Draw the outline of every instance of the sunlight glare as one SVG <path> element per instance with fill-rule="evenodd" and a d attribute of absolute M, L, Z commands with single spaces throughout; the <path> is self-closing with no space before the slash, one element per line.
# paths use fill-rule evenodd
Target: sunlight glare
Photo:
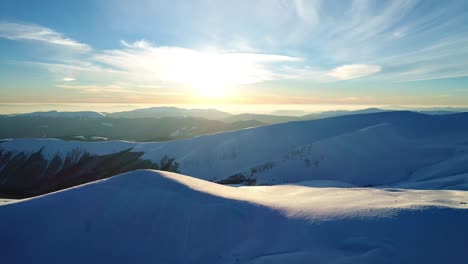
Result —
<path fill-rule="evenodd" d="M 174 62 L 180 67 L 175 68 L 174 70 L 178 80 L 192 88 L 196 96 L 209 99 L 227 97 L 231 95 L 235 86 L 251 82 L 250 76 L 257 73 L 258 69 L 255 67 L 255 63 L 250 63 L 243 58 L 239 58 L 237 54 L 200 53 L 187 57 L 183 58 L 183 63 Z"/>

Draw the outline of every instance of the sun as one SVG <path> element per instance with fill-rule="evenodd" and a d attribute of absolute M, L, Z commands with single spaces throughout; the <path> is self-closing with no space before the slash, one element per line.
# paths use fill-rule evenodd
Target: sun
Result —
<path fill-rule="evenodd" d="M 215 54 L 206 53 L 190 58 L 185 57 L 183 67 L 177 67 L 178 80 L 179 80 L 191 88 L 195 97 L 209 99 L 226 98 L 232 95 L 235 87 L 243 83 L 247 67 L 240 62 L 232 59 L 228 56 L 224 56 L 221 54 Z"/>
<path fill-rule="evenodd" d="M 215 98 L 228 97 L 232 89 L 238 82 L 236 79 L 236 65 L 232 65 L 233 61 L 225 60 L 219 55 L 205 55 L 203 60 L 197 61 L 193 76 L 191 76 L 189 84 L 200 97 L 213 99 Z"/>
<path fill-rule="evenodd" d="M 230 94 L 230 90 L 227 86 L 217 85 L 210 84 L 209 82 L 203 82 L 199 84 L 193 84 L 193 88 L 196 92 L 198 96 L 199 97 L 209 99 L 227 98 Z"/>
<path fill-rule="evenodd" d="M 200 74 L 197 78 L 192 80 L 188 85 L 192 88 L 197 97 L 209 99 L 225 98 L 230 96 L 235 85 L 234 81 L 230 83 L 228 78 L 223 78 L 224 74 L 214 69 L 212 71 L 208 71 L 206 74 Z M 211 74 L 207 73 L 211 72 Z"/>

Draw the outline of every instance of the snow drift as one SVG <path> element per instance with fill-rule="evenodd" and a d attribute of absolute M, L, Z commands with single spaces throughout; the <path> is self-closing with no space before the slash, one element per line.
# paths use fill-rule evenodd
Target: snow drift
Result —
<path fill-rule="evenodd" d="M 314 188 L 303 185 L 288 185 L 253 187 L 229 187 L 173 173 L 154 171 L 136 171 L 43 196 L 0 206 L 0 254 L 4 263 L 293 263 L 462 263 L 466 258 L 466 248 L 468 229 L 468 194 L 463 191 L 416 191 L 412 190 L 360 188 L 354 189 L 326 188 Z"/>

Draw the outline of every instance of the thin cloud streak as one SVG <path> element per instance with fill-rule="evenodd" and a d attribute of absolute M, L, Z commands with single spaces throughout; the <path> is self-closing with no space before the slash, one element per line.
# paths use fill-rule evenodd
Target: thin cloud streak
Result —
<path fill-rule="evenodd" d="M 382 67 L 377 65 L 356 64 L 352 64 L 350 65 L 345 65 L 337 67 L 329 72 L 328 75 L 340 80 L 349 80 L 363 77 L 377 73 L 381 71 Z"/>
<path fill-rule="evenodd" d="M 76 90 L 84 92 L 97 93 L 105 92 L 106 93 L 118 93 L 129 94 L 152 95 L 181 95 L 185 94 L 181 92 L 169 92 L 159 89 L 154 89 L 158 87 L 153 86 L 149 87 L 145 85 L 123 84 L 113 84 L 99 85 L 97 84 L 81 85 L 61 84 L 57 84 L 56 87 L 73 90 Z M 134 87 L 145 88 L 143 89 L 134 89 Z"/>
<path fill-rule="evenodd" d="M 43 26 L 33 24 L 29 24 L 11 23 L 4 22 L 0 24 L 0 38 L 4 38 L 12 40 L 29 41 L 36 41 L 40 42 L 74 49 L 82 51 L 87 51 L 91 50 L 90 46 L 79 42 L 70 38 L 66 37 L 62 34 L 51 29 Z"/>

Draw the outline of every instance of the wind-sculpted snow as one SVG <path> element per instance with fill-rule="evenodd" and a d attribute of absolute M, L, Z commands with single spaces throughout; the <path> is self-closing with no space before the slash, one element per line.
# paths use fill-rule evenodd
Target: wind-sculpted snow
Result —
<path fill-rule="evenodd" d="M 135 171 L 129 173 L 47 195 L 0 206 L 1 232 L 0 249 L 2 263 L 263 263 L 463 263 L 467 256 L 466 249 L 468 229 L 468 194 L 463 191 L 421 191 L 394 189 L 352 188 L 314 188 L 303 185 L 291 185 L 240 187 L 229 187 L 177 174 L 154 171 Z"/>
<path fill-rule="evenodd" d="M 263 185 L 304 181 L 326 181 L 357 186 L 419 186 L 427 188 L 421 181 L 433 181 L 436 187 L 446 189 L 468 189 L 463 176 L 453 177 L 468 173 L 466 159 L 468 151 L 468 113 L 434 116 L 405 111 L 352 115 L 308 121 L 300 121 L 213 134 L 188 139 L 157 143 L 143 143 L 116 141 L 102 142 L 74 142 L 49 139 L 33 139 L 11 140 L 0 143 L 0 152 L 9 153 L 10 158 L 20 155 L 29 156 L 38 152 L 49 159 L 57 155 L 62 156 L 72 153 L 88 153 L 94 155 L 102 155 L 126 150 L 143 154 L 140 159 L 158 162 L 165 157 L 174 158 L 179 165 L 178 171 L 185 174 L 214 182 L 255 185 Z M 444 184 L 434 180 L 452 176 L 451 181 Z"/>

